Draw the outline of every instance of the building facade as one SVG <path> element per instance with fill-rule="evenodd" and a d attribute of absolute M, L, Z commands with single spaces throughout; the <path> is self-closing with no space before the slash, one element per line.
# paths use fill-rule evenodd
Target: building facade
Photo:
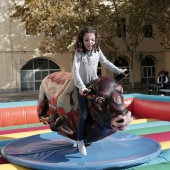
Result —
<path fill-rule="evenodd" d="M 31 91 L 38 90 L 41 82 L 44 77 L 52 72 L 61 70 L 70 72 L 72 67 L 72 63 L 74 52 L 70 47 L 70 52 L 61 54 L 45 54 L 41 55 L 38 48 L 43 37 L 43 35 L 34 36 L 28 35 L 23 27 L 23 24 L 18 21 L 12 22 L 11 21 L 8 15 L 8 12 L 10 5 L 9 1 L 4 1 L 0 0 L 0 38 L 0 70 L 1 74 L 0 89 L 0 93 L 14 93 L 24 91 Z M 137 53 L 134 59 L 134 80 L 135 86 L 155 84 L 157 77 L 159 71 L 163 69 L 170 72 L 170 51 L 165 50 L 164 46 L 160 45 L 161 37 L 158 38 L 146 37 L 137 49 Z M 115 40 L 119 49 L 118 56 L 113 58 L 112 62 L 116 65 L 123 68 L 129 68 L 130 57 L 126 50 L 126 48 L 121 37 L 119 37 Z M 101 75 L 109 75 L 114 76 L 111 72 L 99 65 L 99 71 Z M 129 77 L 128 77 L 121 81 L 123 86 L 129 86 L 131 81 Z"/>

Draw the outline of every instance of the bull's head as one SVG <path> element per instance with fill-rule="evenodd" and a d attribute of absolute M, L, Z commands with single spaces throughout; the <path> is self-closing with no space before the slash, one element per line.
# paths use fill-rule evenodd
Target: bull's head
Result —
<path fill-rule="evenodd" d="M 125 129 L 132 120 L 131 112 L 127 110 L 124 102 L 123 93 L 123 89 L 120 84 L 118 84 L 112 77 L 106 76 L 104 76 L 94 81 L 87 87 L 91 89 L 91 94 L 87 95 L 89 110 L 90 114 L 96 122 L 97 122 L 103 126 L 111 128 L 117 130 L 121 130 Z"/>

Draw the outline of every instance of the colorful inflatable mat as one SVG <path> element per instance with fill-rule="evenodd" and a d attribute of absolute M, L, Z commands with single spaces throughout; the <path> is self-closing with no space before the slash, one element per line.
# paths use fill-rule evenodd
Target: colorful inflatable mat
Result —
<path fill-rule="evenodd" d="M 164 96 L 147 95 L 137 94 L 129 94 L 124 96 L 127 108 L 133 113 L 134 120 L 124 132 L 128 134 L 137 135 L 148 138 L 150 138 L 160 143 L 161 147 L 161 151 L 159 155 L 155 158 L 150 160 L 146 163 L 139 165 L 131 167 L 125 168 L 116 168 L 117 170 L 121 169 L 142 170 L 166 170 L 170 169 L 170 97 Z M 43 124 L 39 122 L 36 112 L 37 101 L 29 101 L 25 102 L 20 102 L 0 103 L 0 147 L 2 148 L 7 145 L 19 139 L 22 139 L 36 135 L 40 135 L 45 134 L 51 132 L 48 126 Z M 27 167 L 20 166 L 10 163 L 1 156 L 0 157 L 0 169 L 5 170 L 22 170 L 31 169 Z M 148 143 L 144 143 L 140 149 L 145 147 Z M 101 169 L 100 167 L 96 167 L 93 169 Z M 133 150 L 133 146 L 131 149 Z"/>

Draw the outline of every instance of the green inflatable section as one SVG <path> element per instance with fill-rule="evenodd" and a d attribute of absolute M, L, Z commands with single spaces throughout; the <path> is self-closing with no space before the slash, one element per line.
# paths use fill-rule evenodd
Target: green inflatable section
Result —
<path fill-rule="evenodd" d="M 146 128 L 146 127 L 140 129 L 126 130 L 125 131 L 125 132 L 137 135 L 151 134 L 163 132 L 168 132 L 170 129 L 170 125 L 165 125 L 167 126 L 160 126 L 156 128 L 154 127 L 150 127 Z"/>
<path fill-rule="evenodd" d="M 40 127 L 45 126 L 41 123 L 36 123 L 34 124 L 29 124 L 14 126 L 0 127 L 1 132 L 3 130 L 11 130 L 25 128 L 38 127 Z"/>
<path fill-rule="evenodd" d="M 170 170 L 170 162 L 163 162 L 165 163 L 154 164 L 156 165 L 151 165 L 143 167 L 144 166 L 138 167 L 134 168 L 136 167 L 134 167 L 127 170 Z"/>

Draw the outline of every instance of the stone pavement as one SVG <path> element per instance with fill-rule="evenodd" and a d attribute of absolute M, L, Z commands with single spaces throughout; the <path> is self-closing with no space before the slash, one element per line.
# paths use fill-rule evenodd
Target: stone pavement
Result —
<path fill-rule="evenodd" d="M 6 102 L 21 101 L 36 100 L 38 100 L 38 91 L 34 91 L 32 92 L 26 92 L 16 93 L 4 94 L 0 94 L 0 102 Z"/>
<path fill-rule="evenodd" d="M 5 102 L 20 101 L 36 100 L 38 100 L 38 91 L 33 91 L 31 92 L 24 92 L 16 93 L 4 94 L 0 94 L 0 102 Z M 132 89 L 126 88 L 124 88 L 124 94 L 135 93 L 148 94 L 149 90 L 148 87 L 141 87 L 139 88 Z M 166 96 L 170 96 L 170 93 L 166 93 Z M 155 93 L 154 90 L 152 94 L 156 95 L 156 91 Z"/>

